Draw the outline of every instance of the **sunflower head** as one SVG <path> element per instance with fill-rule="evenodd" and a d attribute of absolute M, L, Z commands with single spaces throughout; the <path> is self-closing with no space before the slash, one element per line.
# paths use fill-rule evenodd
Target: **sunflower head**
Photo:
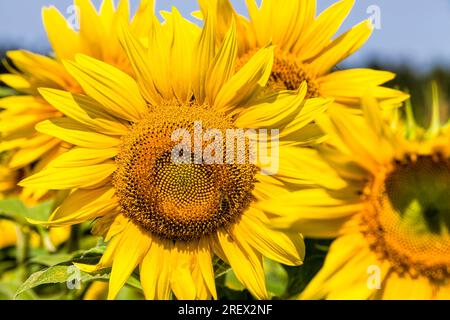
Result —
<path fill-rule="evenodd" d="M 296 90 L 305 82 L 307 85 L 307 98 L 315 98 L 320 97 L 320 93 L 318 84 L 312 70 L 292 53 L 285 53 L 276 48 L 275 53 L 272 71 L 267 84 L 265 90 L 269 92 L 279 92 L 285 90 Z M 237 62 L 237 69 L 246 64 L 250 58 L 254 55 L 257 50 L 253 50 L 242 55 Z"/>
<path fill-rule="evenodd" d="M 300 265 L 303 255 L 303 241 L 301 235 L 274 231 L 267 224 L 267 217 L 255 204 L 262 199 L 272 197 L 304 184 L 292 159 L 305 127 L 326 110 L 330 99 L 305 99 L 308 90 L 305 82 L 296 90 L 267 94 L 264 90 L 273 66 L 273 47 L 267 46 L 256 52 L 245 65 L 236 68 L 238 47 L 236 23 L 232 23 L 223 41 L 217 41 L 213 12 L 208 15 L 203 30 L 182 18 L 178 10 L 165 14 L 164 24 L 153 18 L 148 46 L 143 45 L 126 24 L 120 24 L 119 39 L 130 60 L 136 80 L 117 68 L 84 55 L 77 55 L 74 61 L 65 61 L 64 65 L 81 86 L 85 95 L 50 89 L 40 89 L 45 99 L 67 117 L 60 119 L 41 122 L 36 130 L 75 145 L 72 149 L 51 162 L 43 171 L 22 181 L 22 185 L 46 188 L 73 190 L 45 225 L 69 225 L 96 218 L 95 230 L 102 233 L 108 243 L 108 249 L 96 266 L 79 266 L 88 272 L 112 266 L 109 298 L 114 298 L 134 269 L 138 266 L 146 298 L 167 299 L 172 291 L 179 299 L 187 299 L 216 297 L 212 259 L 214 255 L 230 264 L 239 280 L 258 298 L 267 298 L 262 256 L 290 265 Z M 262 171 L 265 161 L 273 155 L 280 168 L 267 177 Z M 257 161 L 252 161 L 255 143 L 259 148 Z M 277 134 L 272 140 L 266 132 L 273 130 Z M 259 137 L 258 130 L 266 133 Z"/>
<path fill-rule="evenodd" d="M 150 232 L 168 240 L 183 240 L 188 241 L 212 234 L 220 228 L 236 221 L 247 208 L 253 199 L 252 192 L 257 167 L 250 164 L 211 164 L 206 166 L 200 162 L 196 162 L 194 153 L 188 153 L 188 163 L 175 163 L 173 155 L 177 142 L 172 141 L 172 133 L 181 128 L 190 128 L 185 132 L 194 137 L 195 126 L 199 124 L 208 128 L 215 128 L 217 134 L 226 135 L 226 131 L 234 127 L 233 119 L 226 115 L 203 106 L 192 105 L 180 106 L 165 106 L 151 113 L 131 128 L 130 134 L 124 137 L 116 162 L 118 167 L 114 181 L 120 203 L 125 215 Z M 188 152 L 196 147 L 189 140 Z M 219 149 L 225 150 L 226 146 L 225 140 Z M 208 146 L 202 142 L 202 149 Z M 224 153 L 217 156 L 224 157 Z"/>
<path fill-rule="evenodd" d="M 447 196 L 450 192 L 450 135 L 446 125 L 442 124 L 440 116 L 441 109 L 439 101 L 437 84 L 432 83 L 432 114 L 430 128 L 421 128 L 416 124 L 410 103 L 407 104 L 406 110 L 407 120 L 392 124 L 400 142 L 404 145 L 403 150 L 377 172 L 364 191 L 366 201 L 370 204 L 367 211 L 367 215 L 363 215 L 362 224 L 368 228 L 364 232 L 375 250 L 383 257 L 390 260 L 398 273 L 405 273 L 415 278 L 422 276 L 436 283 L 447 282 L 450 277 L 450 204 Z"/>
<path fill-rule="evenodd" d="M 277 227 L 295 229 L 311 238 L 335 238 L 322 269 L 302 294 L 300 298 L 361 299 L 371 298 L 402 299 L 408 297 L 426 299 L 448 297 L 450 281 L 450 204 L 448 196 L 450 191 L 450 136 L 447 124 L 443 124 L 439 116 L 439 104 L 435 94 L 432 110 L 431 124 L 429 128 L 419 128 L 413 118 L 410 106 L 406 108 L 407 119 L 399 117 L 399 111 L 395 110 L 392 117 L 381 111 L 374 97 L 366 97 L 363 102 L 363 116 L 344 114 L 329 109 L 329 116 L 320 117 L 317 122 L 328 135 L 327 143 L 317 147 L 317 153 L 310 152 L 312 165 L 306 165 L 305 171 L 315 178 L 315 184 L 305 190 L 298 191 L 261 203 L 261 208 L 273 215 L 272 224 Z M 373 267 L 379 270 L 380 282 L 376 290 L 368 284 L 368 272 Z M 276 207 L 283 203 L 290 203 L 297 214 L 291 215 L 277 212 Z"/>
<path fill-rule="evenodd" d="M 362 218 L 363 231 L 373 249 L 382 257 L 391 261 L 394 269 L 401 274 L 405 273 L 415 278 L 420 276 L 424 276 L 434 282 L 447 281 L 450 275 L 449 269 L 450 239 L 449 235 L 450 227 L 450 204 L 446 198 L 450 191 L 450 155 L 439 157 L 434 155 L 406 156 L 402 161 L 398 161 L 385 173 L 379 173 L 368 187 L 366 200 L 370 205 Z"/>
<path fill-rule="evenodd" d="M 316 11 L 316 0 L 297 1 L 269 0 L 262 1 L 260 5 L 254 0 L 246 1 L 248 17 L 238 14 L 229 0 L 215 0 L 209 1 L 199 0 L 203 18 L 211 11 L 215 12 L 216 31 L 219 39 L 223 39 L 233 20 L 236 24 L 238 39 L 238 53 L 237 68 L 245 64 L 256 51 L 270 44 L 275 47 L 273 67 L 265 90 L 275 92 L 286 90 L 295 90 L 305 81 L 308 85 L 307 98 L 323 97 L 333 98 L 337 107 L 359 108 L 361 100 L 368 88 L 372 88 L 382 107 L 400 106 L 408 96 L 401 92 L 380 86 L 395 77 L 392 73 L 367 69 L 358 69 L 340 70 L 339 64 L 362 47 L 371 36 L 373 27 L 369 20 L 363 21 L 342 34 L 336 36 L 344 21 L 354 6 L 355 0 L 344 0 L 338 1 L 318 15 Z"/>

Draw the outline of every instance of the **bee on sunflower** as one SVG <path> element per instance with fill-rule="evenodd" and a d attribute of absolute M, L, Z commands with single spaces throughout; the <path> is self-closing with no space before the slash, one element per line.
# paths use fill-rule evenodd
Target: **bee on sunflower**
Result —
<path fill-rule="evenodd" d="M 266 94 L 263 89 L 269 79 L 273 63 L 273 48 L 269 46 L 262 48 L 240 68 L 236 68 L 238 48 L 236 23 L 232 23 L 222 42 L 216 38 L 214 11 L 208 12 L 203 30 L 186 20 L 175 10 L 165 14 L 165 21 L 162 25 L 154 15 L 147 49 L 124 23 L 119 25 L 119 39 L 128 55 L 137 81 L 117 68 L 85 55 L 76 55 L 75 61 L 65 61 L 66 69 L 82 88 L 86 95 L 53 89 L 41 89 L 40 93 L 51 105 L 67 117 L 43 121 L 36 126 L 37 131 L 76 146 L 51 162 L 45 169 L 21 182 L 22 186 L 38 188 L 73 190 L 47 222 L 35 222 L 51 226 L 71 225 L 95 219 L 94 232 L 103 235 L 108 244 L 105 253 L 97 265 L 78 265 L 83 271 L 92 272 L 112 266 L 108 297 L 113 300 L 137 266 L 146 299 L 169 299 L 172 293 L 179 299 L 198 299 L 217 298 L 212 260 L 215 255 L 229 264 L 242 284 L 258 299 L 268 298 L 264 277 L 263 256 L 288 265 L 302 264 L 304 253 L 303 237 L 298 233 L 274 231 L 269 228 L 267 216 L 255 205 L 260 201 L 281 195 L 306 183 L 303 173 L 296 164 L 305 160 L 296 154 L 303 128 L 324 112 L 331 101 L 323 98 L 306 99 L 308 89 L 305 82 L 296 90 Z M 279 153 L 277 171 L 262 172 L 265 161 L 254 163 L 178 163 L 173 161 L 173 133 L 181 129 L 194 136 L 198 121 L 206 129 L 224 135 L 230 129 L 279 129 L 279 143 L 267 142 L 268 154 Z M 219 156 L 221 147 L 228 149 L 223 140 L 214 154 Z M 188 150 L 195 150 L 195 139 L 188 142 Z M 197 156 L 183 148 L 188 160 Z M 250 134 L 245 145 L 255 138 Z"/>
<path fill-rule="evenodd" d="M 76 54 L 81 53 L 91 56 L 115 66 L 132 75 L 131 65 L 119 43 L 115 32 L 117 23 L 121 19 L 128 19 L 129 4 L 127 0 L 121 0 L 116 11 L 112 0 L 104 0 L 98 14 L 90 0 L 75 0 L 74 4 L 77 9 L 79 24 L 79 31 L 75 29 L 55 7 L 43 8 L 43 20 L 54 54 L 54 58 L 40 55 L 23 50 L 7 52 L 9 62 L 5 64 L 10 73 L 0 75 L 0 80 L 20 94 L 6 97 L 0 99 L 0 107 L 4 109 L 0 114 L 0 152 L 7 152 L 8 163 L 4 164 L 18 176 L 28 176 L 42 169 L 53 159 L 68 149 L 70 145 L 62 143 L 59 139 L 37 132 L 34 128 L 37 123 L 47 119 L 56 119 L 63 116 L 60 112 L 44 100 L 38 92 L 38 87 L 46 87 L 70 91 L 76 93 L 83 93 L 82 88 L 76 81 L 65 69 L 62 63 L 63 59 L 72 59 Z M 143 0 L 140 7 L 131 23 L 132 32 L 144 41 L 148 30 L 149 13 L 153 8 L 153 0 Z M 22 198 L 34 203 L 48 196 L 47 190 L 38 190 L 31 188 L 22 189 Z"/>
<path fill-rule="evenodd" d="M 321 171 L 311 166 L 309 170 L 316 173 L 317 184 L 308 189 L 281 196 L 277 199 L 261 203 L 261 207 L 271 216 L 274 226 L 298 231 L 311 238 L 336 238 L 331 246 L 323 267 L 299 297 L 305 299 L 450 299 L 450 182 L 450 121 L 445 125 L 441 124 L 437 90 L 435 86 L 431 126 L 425 130 L 416 124 L 410 103 L 406 110 L 407 118 L 392 117 L 392 121 L 384 121 L 373 98 L 366 98 L 364 104 L 364 118 L 340 114 L 332 110 L 330 118 L 322 118 L 318 121 L 329 137 L 329 144 L 318 147 L 315 164 L 321 164 Z M 288 203 L 291 207 L 291 214 L 280 213 L 275 208 Z M 333 182 L 338 188 L 323 187 L 325 181 Z"/>

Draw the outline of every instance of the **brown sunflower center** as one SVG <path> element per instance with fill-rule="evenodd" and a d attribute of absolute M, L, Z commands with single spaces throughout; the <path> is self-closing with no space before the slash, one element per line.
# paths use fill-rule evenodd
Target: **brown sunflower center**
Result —
<path fill-rule="evenodd" d="M 307 83 L 308 89 L 306 98 L 315 98 L 320 96 L 318 86 L 314 76 L 310 71 L 307 65 L 300 62 L 295 56 L 277 51 L 276 50 L 272 72 L 268 81 L 267 86 L 268 89 L 275 92 L 285 90 L 297 90 L 305 80 Z M 257 50 L 252 50 L 242 56 L 237 63 L 237 69 L 240 69 L 253 57 Z"/>
<path fill-rule="evenodd" d="M 226 135 L 226 130 L 233 129 L 233 122 L 227 117 L 204 106 L 190 105 L 192 106 L 164 106 L 133 126 L 129 135 L 124 138 L 117 161 L 118 167 L 114 178 L 114 182 L 123 214 L 147 231 L 162 238 L 172 240 L 190 241 L 215 232 L 218 228 L 225 227 L 236 220 L 248 207 L 251 201 L 256 170 L 254 166 L 249 164 L 207 164 L 195 161 L 197 154 L 194 155 L 196 124 L 201 122 L 204 132 L 211 128 Z M 183 158 L 193 161 L 184 162 L 174 161 L 173 152 L 180 141 L 173 140 L 173 133 L 181 129 L 193 139 L 189 141 L 192 152 Z M 208 144 L 202 139 L 202 148 Z"/>
<path fill-rule="evenodd" d="M 406 157 L 404 161 L 395 163 L 384 172 L 380 172 L 379 176 L 370 184 L 367 191 L 369 204 L 367 212 L 362 219 L 365 227 L 365 233 L 373 249 L 391 262 L 400 274 L 407 273 L 414 277 L 421 275 L 435 281 L 448 281 L 450 275 L 450 159 L 437 155 L 432 156 Z"/>

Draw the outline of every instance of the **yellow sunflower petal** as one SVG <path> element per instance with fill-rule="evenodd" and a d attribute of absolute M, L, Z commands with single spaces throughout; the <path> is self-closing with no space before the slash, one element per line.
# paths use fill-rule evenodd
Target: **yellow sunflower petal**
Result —
<path fill-rule="evenodd" d="M 195 44 L 195 39 L 190 32 L 193 30 L 185 26 L 187 22 L 181 15 L 178 10 L 174 7 L 172 16 L 173 26 L 173 40 L 171 54 L 171 79 L 173 86 L 173 90 L 179 101 L 186 102 L 191 98 L 192 84 L 192 56 Z"/>
<path fill-rule="evenodd" d="M 341 199 L 333 197 L 336 193 L 328 192 L 322 189 L 306 189 L 280 195 L 275 198 L 260 202 L 256 205 L 259 209 L 272 215 L 270 225 L 275 228 L 300 232 L 306 236 L 317 238 L 333 238 L 340 234 L 354 230 L 355 225 L 353 223 L 352 217 L 357 213 L 364 209 L 364 204 L 359 201 L 357 195 L 353 195 L 354 191 L 348 191 L 348 198 L 346 199 L 344 194 Z"/>
<path fill-rule="evenodd" d="M 253 97 L 255 97 L 259 94 L 266 84 L 270 76 L 273 64 L 273 47 L 267 47 L 260 50 L 251 58 L 249 62 L 245 65 L 228 81 L 224 84 L 215 100 L 215 106 L 219 109 L 228 110 L 234 107 L 245 105 Z"/>
<path fill-rule="evenodd" d="M 285 6 L 283 0 L 276 0 L 275 10 L 282 10 L 281 14 L 276 11 L 273 13 L 276 19 L 281 21 L 278 22 L 279 30 L 277 33 L 280 38 L 277 40 L 276 36 L 273 43 L 283 45 L 286 51 L 290 52 L 307 31 L 310 25 L 312 25 L 315 18 L 316 8 L 316 0 L 310 0 L 292 1 L 295 5 L 294 9 L 289 13 L 289 6 Z M 293 31 L 289 32 L 282 32 L 283 28 L 282 27 L 287 19 L 288 22 L 290 20 L 285 18 L 288 13 L 291 22 L 289 28 Z M 292 14 L 292 12 L 296 12 L 296 14 Z"/>
<path fill-rule="evenodd" d="M 100 149 L 93 152 L 92 149 L 76 147 L 64 153 L 51 162 L 49 163 L 47 167 L 58 168 L 70 168 L 95 165 L 105 162 L 107 160 L 112 159 L 116 156 L 118 152 L 117 148 L 104 149 Z"/>
<path fill-rule="evenodd" d="M 387 105 L 391 104 L 395 106 L 410 97 L 401 91 L 395 90 L 378 86 L 393 79 L 396 75 L 390 72 L 366 69 L 349 69 L 351 70 L 337 71 L 318 78 L 318 82 L 320 89 L 321 95 L 329 97 L 334 97 L 336 102 L 349 105 L 360 106 L 362 98 L 370 93 L 373 97 L 379 100 L 386 100 Z M 398 103 L 394 103 L 393 99 L 398 99 Z"/>
<path fill-rule="evenodd" d="M 309 124 L 310 124 L 322 114 L 326 111 L 332 102 L 332 99 L 313 98 L 305 101 L 303 106 L 298 115 L 284 127 L 279 137 L 283 137 L 288 140 L 290 139 L 296 142 L 300 141 L 304 141 L 304 138 L 301 138 L 304 133 L 304 128 Z"/>
<path fill-rule="evenodd" d="M 325 49 L 325 53 L 315 59 L 311 66 L 318 75 L 322 75 L 328 72 L 336 65 L 358 50 L 369 38 L 373 29 L 369 21 L 364 21 L 333 41 L 329 47 Z"/>
<path fill-rule="evenodd" d="M 358 116 L 344 115 L 337 110 L 329 110 L 331 122 L 334 128 L 330 130 L 336 130 L 334 137 L 338 137 L 351 152 L 358 155 L 358 163 L 363 167 L 373 172 L 377 168 L 380 163 L 384 163 L 385 159 L 388 159 L 392 151 L 388 144 L 383 145 L 383 148 L 380 147 L 381 142 L 381 137 L 376 136 L 367 125 L 364 118 Z M 318 120 L 320 125 L 323 123 L 320 117 Z M 328 133 L 326 126 L 324 130 Z"/>
<path fill-rule="evenodd" d="M 102 43 L 97 40 L 102 38 L 107 33 L 103 24 L 93 4 L 90 0 L 75 0 L 74 3 L 79 12 L 79 18 L 80 30 L 79 32 L 80 36 L 80 40 L 81 52 L 89 54 L 96 57 L 103 58 Z"/>
<path fill-rule="evenodd" d="M 82 167 L 62 168 L 56 168 L 50 167 L 43 170 L 38 173 L 23 180 L 19 184 L 20 186 L 56 190 L 64 190 L 80 188 L 87 188 L 95 186 L 109 178 L 117 168 L 114 162 Z"/>
<path fill-rule="evenodd" d="M 0 77 L 0 81 L 4 83 L 8 86 L 20 92 L 30 92 L 30 89 L 32 89 L 32 84 L 26 79 L 22 76 L 13 74 L 1 74 Z"/>
<path fill-rule="evenodd" d="M 197 295 L 196 290 L 196 286 L 193 278 L 191 266 L 193 251 L 186 245 L 182 243 L 176 243 L 172 252 L 172 265 L 173 267 L 171 273 L 171 286 L 174 293 L 177 298 L 181 300 L 191 300 L 195 299 Z"/>
<path fill-rule="evenodd" d="M 113 135 L 123 135 L 127 133 L 128 129 L 122 121 L 114 117 L 103 111 L 103 108 L 94 100 L 86 96 L 75 94 L 68 92 L 52 89 L 40 89 L 39 92 L 46 100 L 65 115 L 87 126 L 93 130 L 101 133 Z"/>
<path fill-rule="evenodd" d="M 0 238 L 0 249 L 2 249 L 16 244 L 17 239 L 16 226 L 13 221 L 5 220 L 0 220 L 0 232 L 2 236 Z"/>
<path fill-rule="evenodd" d="M 131 23 L 131 27 L 134 35 L 135 35 L 139 38 L 144 37 L 148 37 L 149 33 L 149 28 L 152 26 L 149 22 L 150 19 L 154 19 L 155 5 L 155 0 L 142 0 Z M 128 5 L 128 1 L 123 1 L 123 3 Z"/>
<path fill-rule="evenodd" d="M 256 0 L 246 0 L 246 3 L 250 18 L 255 29 L 258 31 L 256 35 L 259 46 L 266 46 L 271 39 L 272 31 L 272 24 L 271 13 L 273 9 L 273 0 L 267 0 L 262 3 L 259 9 Z"/>
<path fill-rule="evenodd" d="M 193 88 L 195 96 L 202 103 L 205 99 L 206 94 L 205 89 L 205 85 L 207 85 L 206 79 L 208 71 L 214 60 L 216 48 L 215 30 L 214 21 L 215 17 L 212 12 L 209 12 L 206 18 L 205 24 L 194 54 L 194 66 L 193 71 L 195 75 L 194 78 Z"/>
<path fill-rule="evenodd" d="M 305 248 L 303 238 L 300 234 L 290 236 L 282 232 L 271 230 L 253 215 L 249 212 L 248 212 L 242 216 L 241 221 L 237 223 L 236 227 L 240 235 L 247 235 L 246 239 L 251 246 L 260 252 L 265 256 L 270 259 L 284 264 L 293 266 L 302 264 L 305 253 Z M 248 211 L 257 210 L 252 208 Z"/>
<path fill-rule="evenodd" d="M 376 261 L 371 258 L 370 252 L 367 248 L 365 239 L 359 234 L 355 234 L 339 238 L 333 243 L 328 254 L 324 265 L 314 279 L 309 283 L 307 287 L 300 296 L 301 299 L 322 299 L 326 298 L 330 292 L 338 289 L 345 289 L 347 283 L 351 283 L 358 280 L 367 290 L 367 268 Z M 370 296 L 370 291 L 366 297 Z M 360 268 L 355 269 L 356 265 Z M 361 265 L 364 268 L 361 270 Z"/>
<path fill-rule="evenodd" d="M 152 300 L 156 299 L 161 300 L 168 300 L 170 297 L 170 282 L 171 266 L 170 253 L 172 246 L 168 241 L 161 241 L 157 239 L 153 239 L 151 246 L 140 267 L 140 277 L 146 299 Z"/>
<path fill-rule="evenodd" d="M 60 145 L 60 141 L 56 139 L 49 139 L 47 142 L 37 146 L 25 148 L 23 144 L 21 149 L 14 153 L 9 162 L 10 169 L 16 169 L 21 168 L 32 163 L 51 151 L 52 149 L 56 148 Z"/>
<path fill-rule="evenodd" d="M 108 64 L 90 57 L 82 55 L 76 55 L 76 63 L 66 61 L 65 65 L 67 69 L 71 74 L 80 84 L 86 93 L 108 109 L 110 113 L 120 118 L 131 121 L 136 121 L 140 119 L 142 115 L 146 113 L 147 109 L 147 104 L 140 94 L 139 89 L 136 83 L 130 76 L 118 69 Z"/>
<path fill-rule="evenodd" d="M 80 52 L 80 39 L 78 34 L 71 28 L 63 15 L 54 7 L 50 7 L 42 9 L 43 20 L 47 35 L 57 58 L 61 60 L 64 59 L 73 59 L 75 53 Z"/>
<path fill-rule="evenodd" d="M 46 86 L 50 87 L 63 88 L 68 85 L 70 80 L 65 69 L 56 61 L 48 57 L 21 50 L 14 51 L 9 51 L 7 54 L 17 68 L 22 71 L 24 75 L 32 74 L 33 85 L 37 87 L 40 86 Z"/>
<path fill-rule="evenodd" d="M 46 120 L 36 125 L 36 130 L 43 133 L 53 136 L 67 142 L 81 147 L 97 149 L 105 149 L 115 147 L 120 144 L 120 139 L 98 133 L 95 132 L 73 120 L 66 118 L 59 118 L 61 119 Z"/>
<path fill-rule="evenodd" d="M 217 295 L 215 283 L 215 279 L 212 261 L 211 249 L 209 243 L 209 239 L 201 238 L 198 245 L 197 256 L 199 266 L 204 280 L 207 286 L 209 291 L 214 298 L 217 299 Z"/>
<path fill-rule="evenodd" d="M 439 300 L 450 300 L 450 284 L 446 284 L 448 285 L 444 286 L 441 288 L 440 289 L 436 295 L 436 299 Z"/>
<path fill-rule="evenodd" d="M 268 295 L 265 283 L 265 279 L 262 261 L 262 256 L 247 244 L 244 239 L 249 236 L 246 234 L 235 234 L 233 237 L 224 231 L 217 231 L 217 243 L 223 252 L 240 282 L 243 283 L 254 296 L 259 299 L 267 299 Z"/>
<path fill-rule="evenodd" d="M 238 116 L 235 123 L 238 127 L 245 128 L 274 128 L 278 129 L 283 127 L 299 114 L 300 111 L 303 107 L 303 103 L 307 90 L 307 85 L 304 81 L 296 93 L 290 91 L 282 92 L 271 95 L 256 103 L 256 105 L 245 108 Z"/>
<path fill-rule="evenodd" d="M 233 22 L 230 29 L 227 34 L 221 47 L 215 58 L 213 63 L 206 77 L 205 89 L 206 95 L 211 105 L 214 105 L 214 101 L 217 101 L 217 96 L 223 88 L 223 86 L 230 78 L 234 74 L 237 54 L 236 24 Z"/>
<path fill-rule="evenodd" d="M 92 190 L 87 190 L 79 189 L 72 192 L 56 210 L 52 214 L 48 222 L 42 224 L 50 226 L 58 226 L 78 224 L 84 221 L 90 220 L 105 214 L 119 205 L 115 196 L 114 189 L 109 186 Z"/>
<path fill-rule="evenodd" d="M 356 0 L 342 0 L 334 4 L 327 9 L 318 17 L 305 36 L 299 39 L 293 50 L 297 55 L 299 59 L 306 60 L 315 56 L 325 48 L 331 41 L 331 39 L 339 29 L 343 22 L 350 12 Z"/>
<path fill-rule="evenodd" d="M 145 100 L 154 105 L 157 105 L 161 98 L 154 83 L 152 71 L 147 61 L 148 61 L 149 57 L 143 45 L 131 33 L 123 22 L 119 28 L 119 39 L 128 55 L 130 61 L 137 79 L 137 82 Z"/>
<path fill-rule="evenodd" d="M 281 156 L 279 162 L 279 167 L 277 172 L 277 176 L 282 179 L 286 178 L 291 182 L 298 181 L 298 184 L 312 183 L 313 184 L 320 184 L 331 189 L 341 189 L 346 187 L 348 183 L 340 177 L 338 173 L 325 161 L 321 158 L 318 151 L 310 148 L 303 148 L 284 146 L 280 146 L 279 151 Z"/>
<path fill-rule="evenodd" d="M 46 119 L 50 119 L 55 117 L 55 113 L 50 113 L 28 114 L 24 114 L 18 115 L 13 117 L 14 121 L 8 118 L 4 119 L 0 122 L 0 131 L 2 134 L 2 138 L 10 140 L 14 138 L 24 137 L 28 137 L 35 132 L 34 127 L 37 123 Z"/>
<path fill-rule="evenodd" d="M 122 238 L 124 234 L 120 234 L 113 238 L 108 242 L 107 247 L 100 260 L 97 265 L 90 265 L 78 263 L 74 263 L 79 269 L 85 272 L 92 273 L 99 270 L 110 267 L 113 263 L 114 257 L 115 259 L 115 254 L 118 248 Z"/>
<path fill-rule="evenodd" d="M 115 253 L 113 262 L 108 295 L 108 300 L 115 299 L 119 291 L 124 285 L 134 270 L 143 259 L 149 250 L 152 240 L 150 236 L 132 223 L 129 223 L 123 234 L 123 235 Z"/>

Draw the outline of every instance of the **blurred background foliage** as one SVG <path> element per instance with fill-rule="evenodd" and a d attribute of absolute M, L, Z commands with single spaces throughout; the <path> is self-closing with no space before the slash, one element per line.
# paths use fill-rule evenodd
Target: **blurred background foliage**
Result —
<path fill-rule="evenodd" d="M 436 66 L 425 72 L 417 72 L 415 68 L 409 65 L 398 65 L 386 63 L 381 63 L 377 59 L 368 64 L 368 67 L 379 70 L 388 70 L 393 72 L 397 75 L 395 79 L 388 83 L 387 86 L 400 89 L 407 92 L 411 95 L 411 102 L 418 124 L 427 128 L 430 122 L 431 114 L 432 94 L 431 85 L 434 80 L 437 84 L 439 89 L 439 94 L 441 110 L 441 119 L 449 119 L 449 113 L 448 115 L 450 96 L 450 69 L 445 67 Z"/>

